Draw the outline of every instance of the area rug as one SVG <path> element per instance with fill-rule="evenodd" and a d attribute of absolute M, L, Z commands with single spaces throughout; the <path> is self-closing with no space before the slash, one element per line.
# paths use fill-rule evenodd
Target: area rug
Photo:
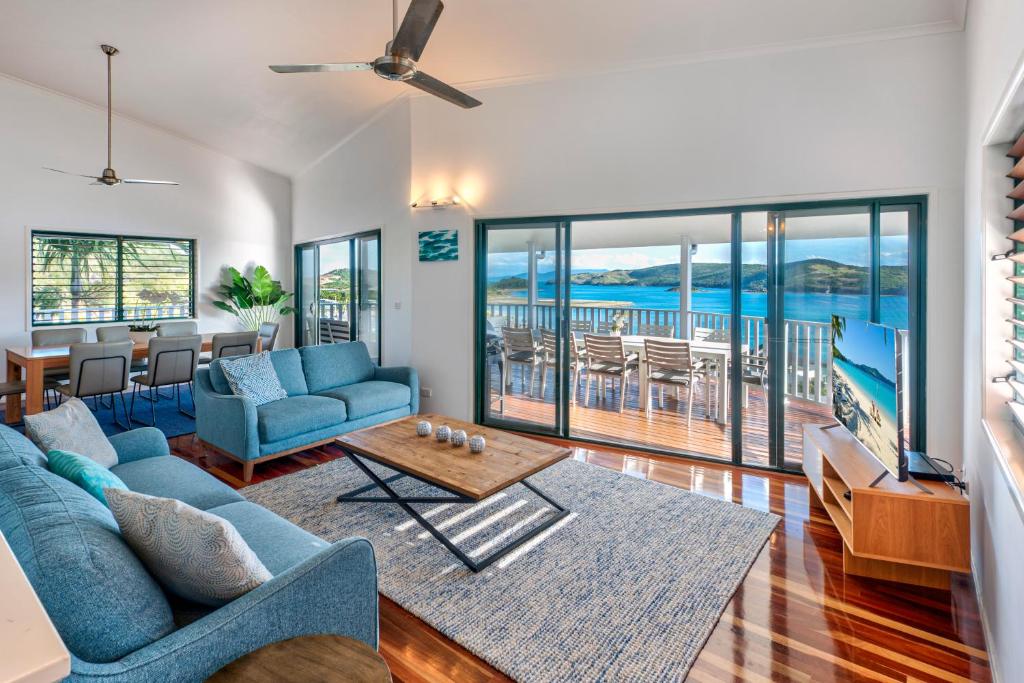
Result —
<path fill-rule="evenodd" d="M 335 503 L 335 496 L 369 482 L 346 458 L 242 489 L 242 494 L 330 542 L 354 535 L 370 538 L 376 552 L 380 592 L 516 680 L 527 682 L 572 681 L 672 681 L 684 678 L 729 601 L 779 520 L 777 516 L 572 460 L 563 461 L 529 479 L 573 513 L 556 526 L 476 575 L 470 571 L 395 504 Z M 522 486 L 515 486 L 473 506 L 444 504 L 414 506 L 471 556 L 484 554 L 513 534 L 518 534 L 554 511 Z M 402 494 L 441 495 L 438 490 L 407 477 L 392 485 Z M 393 474 L 383 467 L 374 467 L 381 474 Z"/>

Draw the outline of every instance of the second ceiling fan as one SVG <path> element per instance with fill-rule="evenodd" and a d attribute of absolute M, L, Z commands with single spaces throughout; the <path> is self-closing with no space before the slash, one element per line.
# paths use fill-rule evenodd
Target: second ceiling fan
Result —
<path fill-rule="evenodd" d="M 372 70 L 379 76 L 388 80 L 404 82 L 425 92 L 464 108 L 470 108 L 482 105 L 480 101 L 426 74 L 418 69 L 417 63 L 443 9 L 442 0 L 412 0 L 400 27 L 396 29 L 392 40 L 387 43 L 384 55 L 371 62 L 271 65 L 270 69 L 278 73 L 357 71 Z M 393 23 L 397 18 L 397 9 L 393 0 Z"/>

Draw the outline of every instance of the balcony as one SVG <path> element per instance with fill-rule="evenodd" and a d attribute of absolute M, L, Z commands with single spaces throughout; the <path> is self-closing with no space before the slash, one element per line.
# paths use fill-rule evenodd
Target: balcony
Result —
<path fill-rule="evenodd" d="M 568 407 L 571 436 L 684 453 L 692 453 L 730 460 L 732 456 L 731 424 L 738 412 L 731 406 L 725 406 L 726 421 L 712 419 L 718 409 L 715 389 L 711 391 L 712 406 L 705 406 L 704 386 L 694 392 L 693 420 L 687 428 L 685 391 L 680 400 L 667 393 L 662 406 L 654 395 L 650 415 L 644 413 L 638 382 L 633 381 L 627 391 L 625 410 L 620 413 L 617 387 L 599 399 L 595 382 L 586 396 L 583 381 L 575 390 L 575 401 Z M 797 320 L 785 320 L 782 331 L 783 355 L 785 458 L 788 465 L 801 460 L 801 430 L 803 423 L 832 423 L 830 402 L 831 364 L 831 333 L 830 324 Z M 626 320 L 624 334 L 636 334 L 645 326 L 657 325 L 672 328 L 675 338 L 698 338 L 711 332 L 727 340 L 731 317 L 727 314 L 688 310 L 684 318 L 675 310 L 580 305 L 570 307 L 570 320 L 589 323 L 596 332 L 620 313 Z M 502 392 L 496 359 L 492 356 L 488 365 L 489 412 L 495 418 L 551 425 L 555 418 L 554 382 L 550 370 L 544 396 L 540 396 L 540 376 L 530 383 L 529 372 L 522 366 L 513 366 L 510 390 Z M 764 387 L 745 383 L 745 404 L 737 411 L 742 414 L 744 463 L 768 466 L 768 412 Z M 555 306 L 550 303 L 537 303 L 531 313 L 529 304 L 488 303 L 487 316 L 492 326 L 551 328 L 555 320 Z M 766 349 L 765 320 L 759 317 L 742 316 L 741 353 L 763 357 Z"/>

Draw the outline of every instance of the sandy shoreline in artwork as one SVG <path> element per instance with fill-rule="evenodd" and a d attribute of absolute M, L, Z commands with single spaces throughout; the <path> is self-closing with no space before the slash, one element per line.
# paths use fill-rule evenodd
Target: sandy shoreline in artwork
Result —
<path fill-rule="evenodd" d="M 879 406 L 877 415 L 880 419 L 880 425 L 868 412 L 874 398 L 853 379 L 849 378 L 837 362 L 834 367 L 834 390 L 839 398 L 837 409 L 843 411 L 843 419 L 856 437 L 874 453 L 881 457 L 887 469 L 894 473 L 898 468 L 898 433 L 896 419 Z"/>

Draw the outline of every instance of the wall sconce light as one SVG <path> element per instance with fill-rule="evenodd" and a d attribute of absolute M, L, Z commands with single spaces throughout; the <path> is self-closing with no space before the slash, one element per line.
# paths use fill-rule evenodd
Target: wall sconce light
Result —
<path fill-rule="evenodd" d="M 426 201 L 416 201 L 411 204 L 411 208 L 444 208 L 452 206 L 457 206 L 461 205 L 461 198 L 457 195 L 450 195 L 452 196 Z"/>

